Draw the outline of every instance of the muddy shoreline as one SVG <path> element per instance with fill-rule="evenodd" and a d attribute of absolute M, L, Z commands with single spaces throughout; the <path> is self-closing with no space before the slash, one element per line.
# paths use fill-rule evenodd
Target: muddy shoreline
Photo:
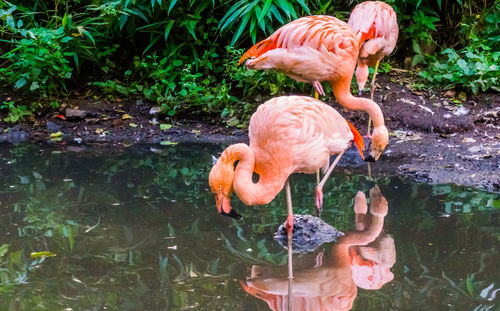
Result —
<path fill-rule="evenodd" d="M 500 192 L 500 93 L 486 93 L 468 96 L 458 91 L 452 92 L 415 91 L 408 87 L 412 79 L 397 70 L 379 76 L 375 99 L 382 109 L 390 132 L 389 144 L 380 161 L 370 165 L 373 176 L 378 177 L 400 175 L 422 182 L 435 183 L 453 183 L 459 185 L 471 186 L 490 191 Z M 30 142 L 72 146 L 77 145 L 124 147 L 136 144 L 152 144 L 166 146 L 182 143 L 206 143 L 225 146 L 232 143 L 248 141 L 246 129 L 226 127 L 212 122 L 201 121 L 196 117 L 172 120 L 158 114 L 155 106 L 140 97 L 114 101 L 82 97 L 66 99 L 60 112 L 52 112 L 39 115 L 28 122 L 17 124 L 0 121 L 0 142 L 16 144 Z M 366 131 L 367 115 L 361 112 L 346 111 L 331 99 L 327 101 L 357 127 L 363 135 Z M 351 152 L 341 162 L 342 168 L 348 172 L 367 174 L 367 165 L 358 161 L 355 152 Z M 2 101 L 15 100 L 15 95 L 2 92 Z M 2 121 L 7 115 L 2 111 Z"/>

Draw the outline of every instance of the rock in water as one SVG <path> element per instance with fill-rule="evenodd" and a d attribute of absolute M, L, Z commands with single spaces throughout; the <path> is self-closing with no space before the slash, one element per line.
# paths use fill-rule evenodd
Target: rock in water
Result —
<path fill-rule="evenodd" d="M 293 253 L 304 253 L 311 252 L 324 243 L 331 242 L 344 235 L 344 233 L 339 231 L 332 226 L 326 223 L 321 218 L 308 215 L 294 215 L 294 225 L 292 239 L 292 248 Z M 287 248 L 288 242 L 286 228 L 286 223 L 282 223 L 279 227 L 277 231 L 275 232 L 274 237 L 284 248 Z"/>

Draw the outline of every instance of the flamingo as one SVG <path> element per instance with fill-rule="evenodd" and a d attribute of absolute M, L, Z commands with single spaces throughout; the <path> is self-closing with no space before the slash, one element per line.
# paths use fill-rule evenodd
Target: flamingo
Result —
<path fill-rule="evenodd" d="M 234 144 L 225 149 L 212 168 L 208 178 L 211 191 L 215 194 L 218 213 L 236 218 L 240 217 L 230 206 L 230 195 L 234 191 L 243 203 L 248 205 L 269 204 L 285 185 L 287 197 L 288 216 L 286 226 L 289 234 L 293 226 L 293 212 L 288 177 L 293 173 L 312 173 L 327 166 L 332 155 L 338 155 L 315 190 L 316 198 L 316 211 L 318 216 L 322 207 L 322 187 L 344 153 L 354 142 L 363 157 L 364 142 L 357 130 L 350 124 L 334 109 L 328 105 L 311 97 L 303 96 L 284 96 L 274 98 L 259 106 L 250 119 L 249 132 L 250 145 L 240 143 Z M 253 183 L 252 177 L 253 171 L 259 175 L 259 182 Z"/>
<path fill-rule="evenodd" d="M 375 86 L 375 81 L 379 63 L 385 56 L 391 54 L 395 47 L 397 40 L 399 31 L 396 14 L 392 7 L 384 2 L 376 1 L 366 1 L 356 6 L 352 12 L 349 19 L 348 24 L 355 32 L 362 44 L 357 61 L 356 78 L 360 96 L 369 76 L 368 66 L 375 66 L 371 86 L 370 97 L 373 101 Z M 369 136 L 371 118 L 369 118 L 368 127 L 368 136 Z"/>
<path fill-rule="evenodd" d="M 374 129 L 372 136 L 372 150 L 383 151 L 388 142 L 388 133 L 380 107 L 373 100 L 352 96 L 350 89 L 350 85 L 356 63 L 361 42 L 348 24 L 332 16 L 317 15 L 300 18 L 281 27 L 269 37 L 253 46 L 240 58 L 239 65 L 247 58 L 246 65 L 247 69 L 272 69 L 286 74 L 296 80 L 311 83 L 319 94 L 325 95 L 320 81 L 329 81 L 339 103 L 347 109 L 367 112 L 373 121 Z"/>

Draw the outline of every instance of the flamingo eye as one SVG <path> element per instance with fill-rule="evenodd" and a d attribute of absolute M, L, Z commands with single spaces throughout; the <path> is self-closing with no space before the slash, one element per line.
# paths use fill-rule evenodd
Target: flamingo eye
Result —
<path fill-rule="evenodd" d="M 222 190 L 222 186 L 220 184 L 218 188 L 220 190 Z"/>

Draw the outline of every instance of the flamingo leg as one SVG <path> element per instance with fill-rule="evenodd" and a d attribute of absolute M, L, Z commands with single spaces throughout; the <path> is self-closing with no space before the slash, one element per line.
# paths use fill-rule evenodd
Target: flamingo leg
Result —
<path fill-rule="evenodd" d="M 288 215 L 286 223 L 286 225 L 287 232 L 290 236 L 293 232 L 293 227 L 294 223 L 293 212 L 291 196 L 291 192 L 290 188 L 289 179 L 287 179 L 285 186 L 286 192 L 286 196 L 288 211 Z"/>
<path fill-rule="evenodd" d="M 363 137 L 371 139 L 372 137 L 370 133 L 371 123 L 372 119 L 371 121 L 371 116 L 369 116 L 367 131 L 367 134 Z"/>
<path fill-rule="evenodd" d="M 366 163 L 368 164 L 367 166 L 368 176 L 368 180 L 373 181 L 373 176 L 372 178 L 370 163 Z"/>
<path fill-rule="evenodd" d="M 337 164 L 338 163 L 345 152 L 345 149 L 343 152 L 339 153 L 334 161 L 325 174 L 323 178 L 319 184 L 317 186 L 315 191 L 316 197 L 316 216 L 319 217 L 322 208 L 323 202 L 323 194 L 322 189 L 328 178 Z"/>
<path fill-rule="evenodd" d="M 317 93 L 319 93 L 319 95 L 325 96 L 325 94 L 321 84 L 319 81 L 315 81 L 311 83 L 315 89 L 315 98 L 318 99 Z"/>
<path fill-rule="evenodd" d="M 370 99 L 373 101 L 375 88 L 375 82 L 379 64 L 380 63 L 380 59 L 378 59 L 375 66 L 374 71 L 374 72 L 371 83 Z M 367 133 L 366 138 L 371 138 L 370 130 L 371 124 L 371 117 L 369 116 Z"/>
<path fill-rule="evenodd" d="M 292 302 L 291 304 L 292 298 L 292 284 L 293 274 L 292 253 L 292 234 L 293 233 L 289 232 L 287 237 L 288 243 L 288 293 L 287 310 L 290 311 L 292 310 Z"/>
<path fill-rule="evenodd" d="M 373 77 L 371 83 L 371 93 L 370 97 L 373 102 L 375 87 L 375 82 L 377 73 L 380 60 L 381 59 L 378 59 L 375 66 L 374 71 Z"/>

